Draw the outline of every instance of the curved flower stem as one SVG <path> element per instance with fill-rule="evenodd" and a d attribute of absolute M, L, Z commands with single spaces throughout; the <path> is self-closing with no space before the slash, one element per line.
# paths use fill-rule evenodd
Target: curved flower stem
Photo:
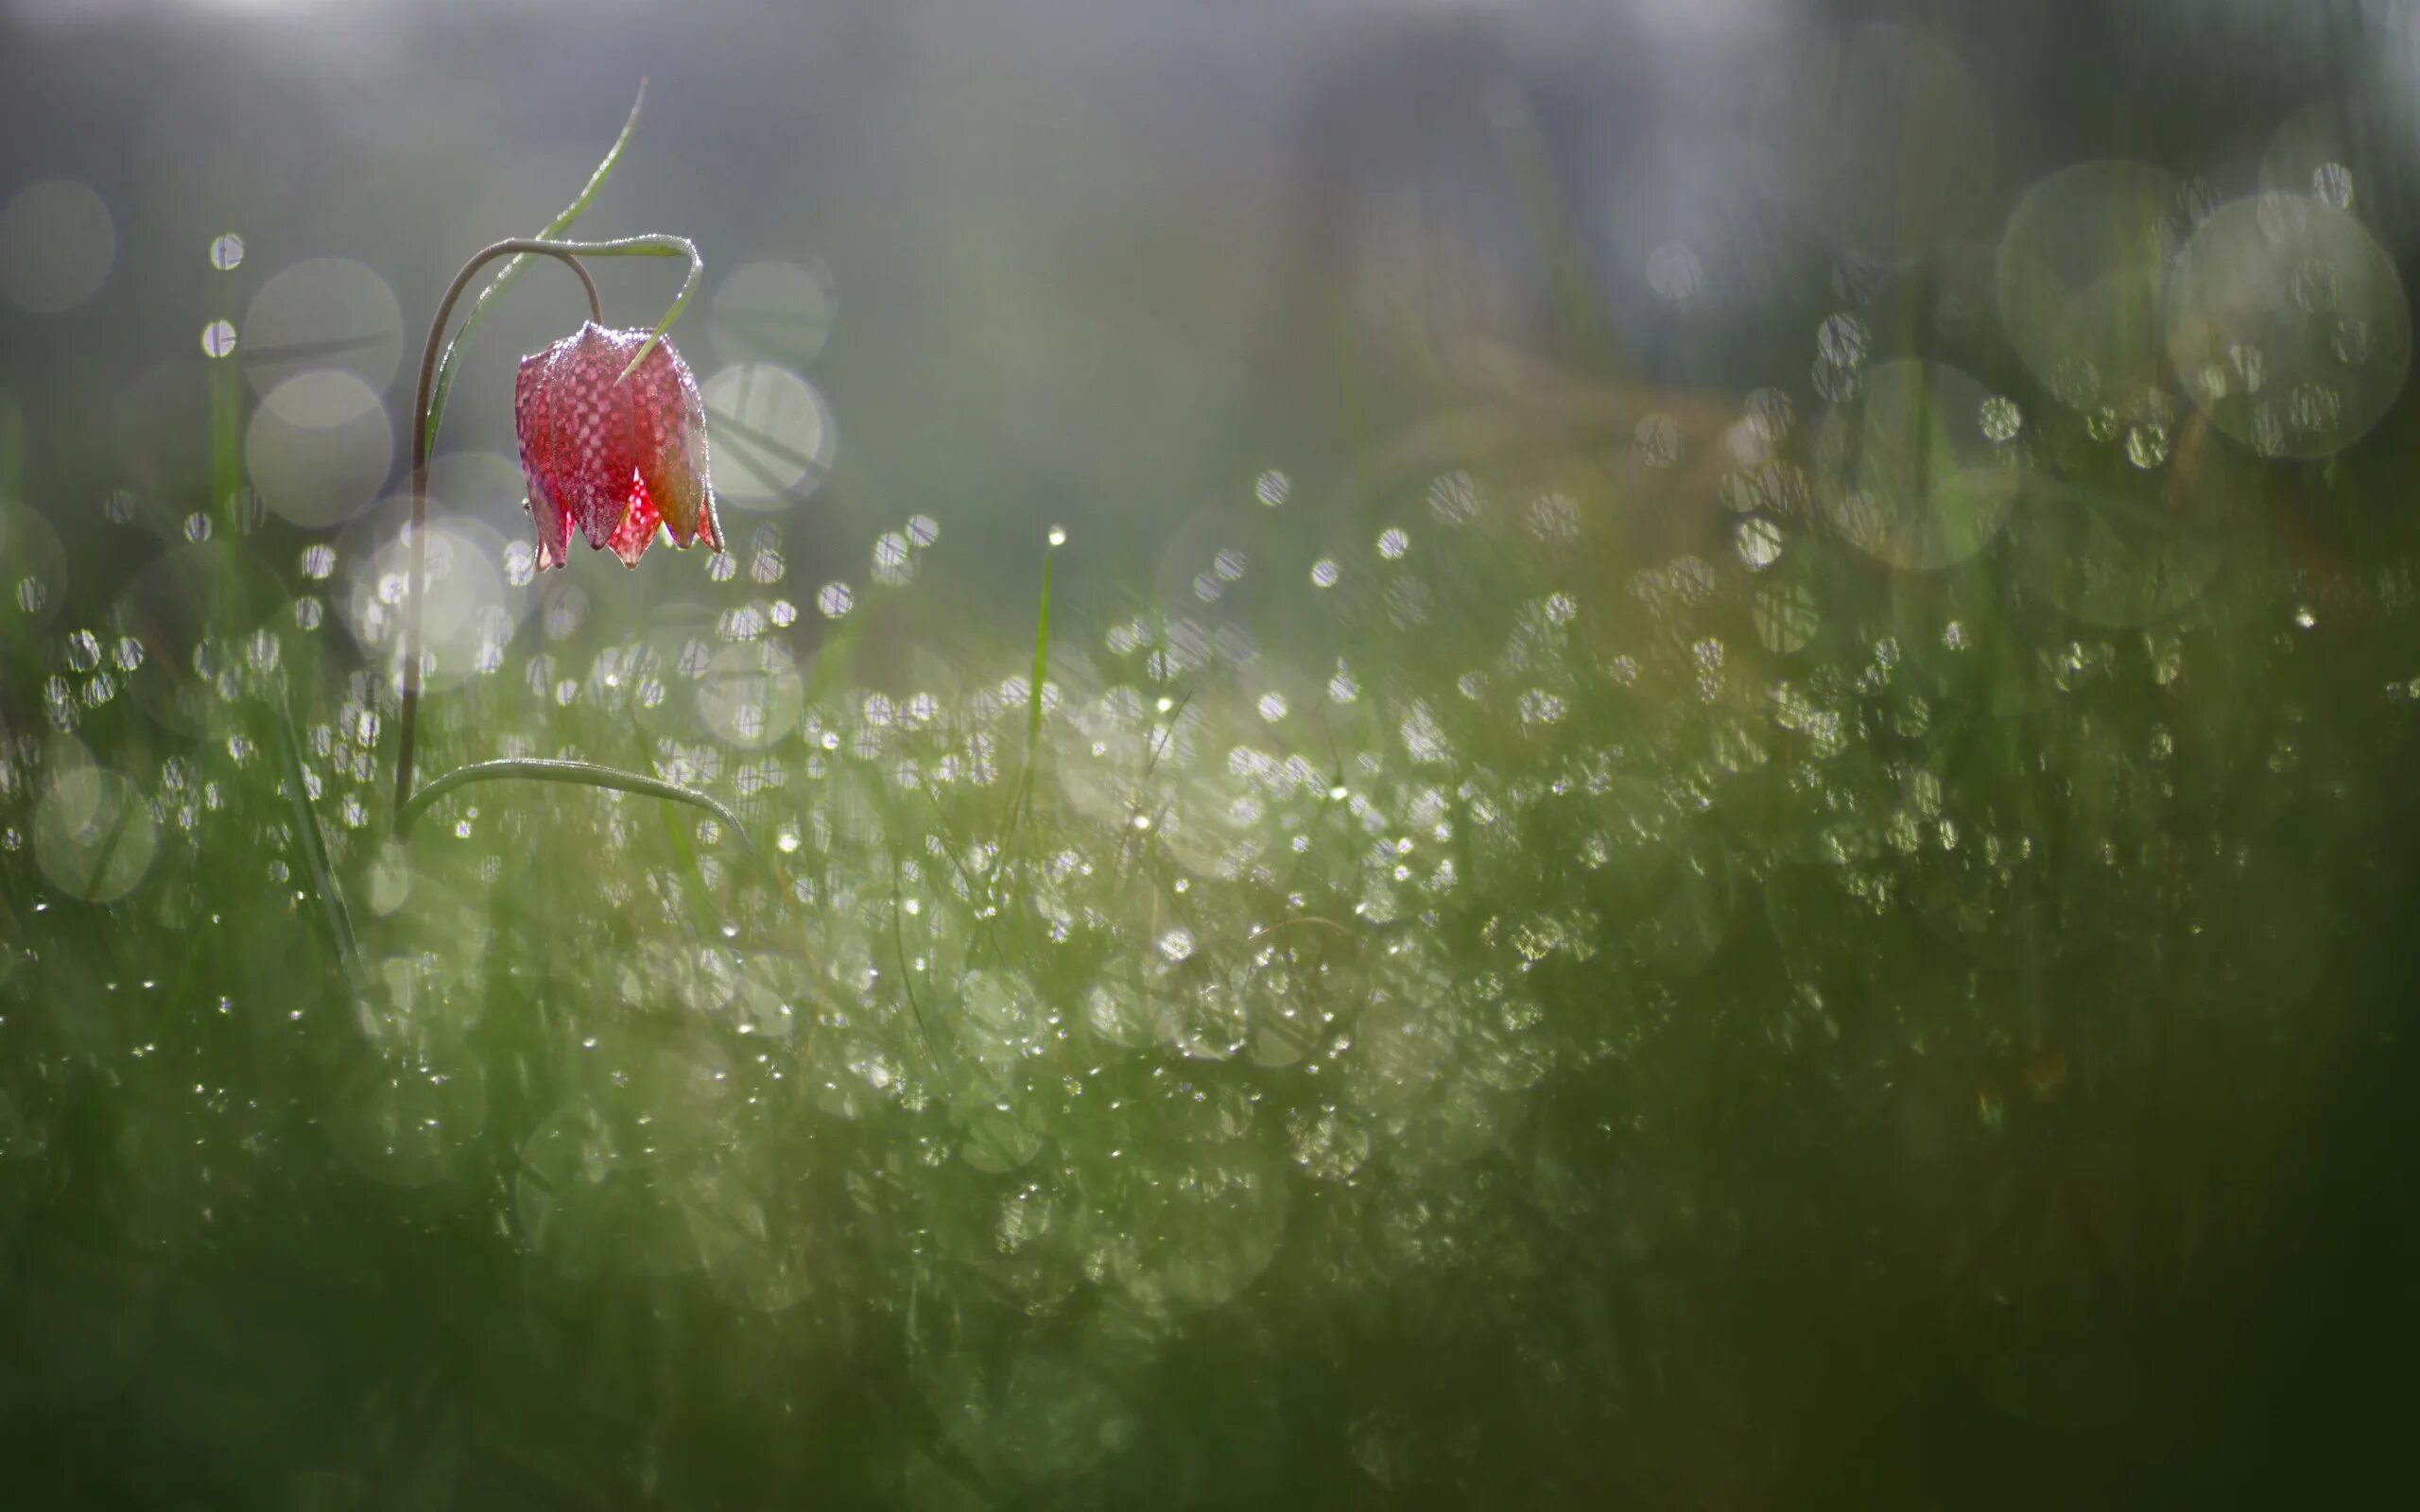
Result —
<path fill-rule="evenodd" d="M 457 302 L 478 269 L 500 256 L 545 255 L 562 260 L 579 275 L 588 295 L 591 319 L 602 325 L 601 306 L 594 281 L 579 258 L 586 256 L 686 257 L 690 269 L 666 313 L 621 376 L 628 377 L 686 304 L 700 276 L 702 265 L 695 245 L 683 238 L 662 233 L 599 242 L 572 242 L 523 237 L 495 243 L 475 253 L 458 273 L 441 302 L 424 352 L 414 411 L 412 484 L 400 727 L 395 790 L 397 824 L 411 799 L 418 706 L 420 701 L 425 556 L 426 472 L 440 410 L 431 409 L 445 345 L 442 336 Z"/>
<path fill-rule="evenodd" d="M 411 790 L 416 740 L 416 716 L 420 697 L 425 559 L 426 486 L 431 432 L 428 411 L 444 333 L 456 304 L 478 269 L 498 257 L 527 253 L 555 256 L 577 272 L 586 291 L 592 319 L 602 323 L 601 303 L 594 280 L 578 257 L 556 244 L 533 239 L 514 239 L 495 243 L 475 254 L 458 272 L 441 301 L 424 351 L 414 410 L 407 593 L 395 796 L 398 832 Z"/>
<path fill-rule="evenodd" d="M 406 833 L 420 812 L 440 797 L 470 783 L 507 779 L 521 779 L 607 788 L 680 802 L 707 811 L 739 835 L 743 846 L 753 849 L 744 827 L 735 813 L 715 799 L 687 787 L 628 771 L 576 761 L 535 759 L 510 759 L 478 763 L 450 771 L 425 786 L 399 806 L 396 818 L 397 834 Z"/>

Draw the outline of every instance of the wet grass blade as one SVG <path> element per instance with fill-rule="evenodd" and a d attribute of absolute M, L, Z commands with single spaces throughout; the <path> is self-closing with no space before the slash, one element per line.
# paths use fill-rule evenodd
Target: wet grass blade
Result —
<path fill-rule="evenodd" d="M 1039 740 L 1044 713 L 1044 686 L 1047 674 L 1049 630 L 1056 547 L 1054 543 L 1046 548 L 1041 588 L 1036 638 L 1031 675 L 1028 741 L 1028 759 L 1029 764 Z"/>
<path fill-rule="evenodd" d="M 938 1042 L 930 1032 L 915 991 L 913 973 L 908 954 L 902 920 L 904 902 L 899 885 L 899 858 L 895 852 L 891 856 L 892 908 L 891 917 L 893 943 L 899 966 L 901 986 L 906 996 L 920 1037 L 924 1041 L 936 1076 L 942 1071 Z"/>
<path fill-rule="evenodd" d="M 1009 834 L 1013 837 L 1029 801 L 1044 715 L 1044 688 L 1047 674 L 1049 632 L 1056 552 L 1062 540 L 1055 530 L 1046 548 L 1028 695 L 1028 719 L 1024 761 L 1010 815 Z"/>
<path fill-rule="evenodd" d="M 278 753 L 284 780 L 293 812 L 298 841 L 320 907 L 320 913 L 342 969 L 349 977 L 358 973 L 359 951 L 354 930 L 334 877 L 323 834 L 310 803 L 303 773 L 301 746 L 285 693 L 280 689 L 275 699 Z"/>

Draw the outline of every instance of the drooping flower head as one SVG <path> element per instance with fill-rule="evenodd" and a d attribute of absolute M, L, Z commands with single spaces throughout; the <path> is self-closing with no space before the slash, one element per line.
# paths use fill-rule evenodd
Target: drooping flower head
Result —
<path fill-rule="evenodd" d="M 575 524 L 594 548 L 611 549 L 629 566 L 635 566 L 663 524 L 680 548 L 702 539 L 716 553 L 723 550 L 709 474 L 704 406 L 693 374 L 668 340 L 659 339 L 627 378 L 621 375 L 650 335 L 647 331 L 607 329 L 591 320 L 576 334 L 521 360 L 516 388 L 515 420 L 541 569 L 562 565 Z"/>

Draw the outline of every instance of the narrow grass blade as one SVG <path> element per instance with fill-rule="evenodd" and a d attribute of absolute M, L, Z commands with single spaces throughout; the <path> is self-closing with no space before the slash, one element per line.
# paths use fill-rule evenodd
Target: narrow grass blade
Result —
<path fill-rule="evenodd" d="M 1028 697 L 1028 725 L 1023 765 L 1012 798 L 1007 834 L 1013 839 L 1028 802 L 1038 753 L 1044 713 L 1044 687 L 1047 673 L 1049 631 L 1056 552 L 1065 537 L 1054 526 L 1048 538 L 1043 573 Z"/>
<path fill-rule="evenodd" d="M 585 255 L 687 256 L 691 267 L 666 313 L 615 381 L 628 377 L 660 340 L 681 313 L 692 296 L 702 272 L 702 261 L 694 244 L 685 239 L 662 233 L 605 243 L 576 246 L 574 249 Z"/>
<path fill-rule="evenodd" d="M 336 884 L 323 835 L 310 803 L 304 779 L 301 745 L 286 696 L 282 689 L 275 698 L 278 753 L 284 780 L 293 812 L 298 842 L 320 905 L 321 916 L 341 968 L 349 977 L 358 973 L 359 949 L 349 916 Z"/>
<path fill-rule="evenodd" d="M 1057 544 L 1055 539 L 1046 552 L 1029 693 L 1029 711 L 1027 756 L 1029 765 L 1040 736 L 1044 713 L 1044 686 L 1047 672 L 1049 629 L 1055 559 Z"/>

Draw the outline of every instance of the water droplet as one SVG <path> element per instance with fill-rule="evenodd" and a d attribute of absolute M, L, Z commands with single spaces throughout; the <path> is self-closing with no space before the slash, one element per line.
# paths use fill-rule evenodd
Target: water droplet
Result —
<path fill-rule="evenodd" d="M 1760 387 L 1748 394 L 1745 405 L 1745 418 L 1756 436 L 1767 443 L 1778 443 L 1789 436 L 1795 423 L 1794 403 L 1787 391 L 1774 387 Z"/>
<path fill-rule="evenodd" d="M 1979 407 L 1978 420 L 1979 427 L 1986 438 L 1996 444 L 2003 444 L 2016 438 L 2022 426 L 2022 414 L 2015 402 L 2005 396 L 1995 395 L 1984 400 Z"/>
<path fill-rule="evenodd" d="M 2163 423 L 2146 421 L 2138 422 L 2128 428 L 2126 449 L 2129 461 L 2137 468 L 2146 471 L 2158 467 L 2168 458 L 2169 445 L 2169 431 Z"/>
<path fill-rule="evenodd" d="M 1265 506 L 1274 507 L 1285 503 L 1290 492 L 1290 479 L 1282 472 L 1272 470 L 1261 472 L 1254 482 L 1254 497 Z"/>
<path fill-rule="evenodd" d="M 2208 180 L 2195 175 L 2178 185 L 2172 197 L 2176 210 L 2189 225 L 2197 227 L 2208 219 L 2218 207 L 2217 196 Z"/>
<path fill-rule="evenodd" d="M 1547 724 L 1559 722 L 1564 716 L 1565 709 L 1564 701 L 1559 696 L 1541 689 L 1532 688 L 1524 692 L 1518 701 L 1519 715 L 1525 724 Z"/>
<path fill-rule="evenodd" d="M 1427 502 L 1434 517 L 1448 524 L 1458 524 L 1468 522 L 1479 512 L 1480 497 L 1477 483 L 1468 472 L 1457 471 L 1444 473 L 1432 480 L 1426 491 Z"/>
<path fill-rule="evenodd" d="M 1654 249 L 1648 256 L 1646 269 L 1650 290 L 1667 303 L 1682 307 L 1694 302 L 1704 290 L 1704 270 L 1702 261 L 1690 248 L 1678 242 L 1667 242 Z"/>
<path fill-rule="evenodd" d="M 2342 398 L 2334 386 L 2324 384 L 2297 384 L 2289 398 L 2289 416 L 2296 429 L 2306 433 L 2333 432 L 2341 421 L 2342 406 Z"/>
<path fill-rule="evenodd" d="M 2333 351 L 2339 360 L 2350 366 L 2360 366 L 2368 361 L 2374 349 L 2373 329 L 2369 320 L 2358 318 L 2348 317 L 2339 321 L 2332 344 Z"/>
<path fill-rule="evenodd" d="M 1836 404 L 1846 404 L 1856 396 L 1859 386 L 1858 369 L 1838 363 L 1820 355 L 1810 369 L 1810 381 L 1817 393 L 1827 402 Z"/>
<path fill-rule="evenodd" d="M 2334 265 L 2316 257 L 2304 259 L 2291 276 L 2290 286 L 2293 300 L 2307 313 L 2317 315 L 2333 314 L 2338 309 L 2341 298 L 2341 280 Z"/>
<path fill-rule="evenodd" d="M 2100 393 L 2101 378 L 2098 367 L 2089 360 L 2081 356 L 2070 355 L 2061 359 L 2053 368 L 2049 386 L 2054 396 L 2070 408 L 2083 409 L 2096 403 Z"/>
<path fill-rule="evenodd" d="M 1400 558 L 1408 549 L 1408 535 L 1399 527 L 1389 527 L 1377 537 L 1376 549 L 1381 558 L 1392 560 Z"/>
<path fill-rule="evenodd" d="M 844 583 L 836 581 L 825 584 L 818 593 L 818 609 L 825 617 L 836 620 L 847 615 L 855 605 L 851 589 Z"/>
<path fill-rule="evenodd" d="M 1580 527 L 1580 512 L 1576 503 L 1567 496 L 1559 492 L 1541 495 L 1530 506 L 1529 520 L 1532 533 L 1542 540 L 1552 541 L 1568 541 L 1577 538 Z"/>
<path fill-rule="evenodd" d="M 1885 280 L 1888 270 L 1871 259 L 1852 252 L 1843 252 L 1835 261 L 1832 280 L 1835 292 L 1842 299 L 1857 304 L 1870 303 Z"/>
<path fill-rule="evenodd" d="M 1781 557 L 1783 541 L 1778 526 L 1771 521 L 1758 516 L 1741 522 L 1736 528 L 1736 545 L 1740 558 L 1752 571 L 1761 571 L 1772 565 Z"/>
<path fill-rule="evenodd" d="M 1065 545 L 1067 535 L 1063 527 L 1055 524 L 1049 527 L 1046 537 L 1047 544 L 1053 549 Z"/>
<path fill-rule="evenodd" d="M 237 335 L 234 325 L 227 319 L 219 318 L 209 322 L 203 329 L 200 335 L 200 345 L 206 355 L 214 359 L 226 357 L 234 352 L 237 344 Z"/>
<path fill-rule="evenodd" d="M 1679 462 L 1682 453 L 1682 439 L 1678 423 L 1670 415 L 1657 412 L 1641 419 L 1635 429 L 1634 438 L 1642 461 L 1651 468 L 1668 468 Z"/>
<path fill-rule="evenodd" d="M 1338 563 L 1332 558 L 1322 558 L 1314 563 L 1310 571 L 1310 578 L 1314 586 L 1322 589 L 1332 587 L 1339 580 L 1340 571 Z"/>
<path fill-rule="evenodd" d="M 2238 387 L 2246 395 L 2258 393 L 2265 383 L 2266 362 L 2261 348 L 2246 343 L 2235 343 L 2228 348 L 2227 356 L 2236 375 Z"/>
<path fill-rule="evenodd" d="M 1853 368 L 1864 361 L 1870 347 L 1870 331 L 1860 317 L 1843 312 L 1828 317 L 1818 329 L 1817 349 L 1820 357 L 1841 368 Z"/>
<path fill-rule="evenodd" d="M 245 254 L 245 245 L 241 234 L 228 232 L 215 238 L 210 245 L 208 254 L 210 266 L 217 271 L 232 271 L 241 266 Z"/>

